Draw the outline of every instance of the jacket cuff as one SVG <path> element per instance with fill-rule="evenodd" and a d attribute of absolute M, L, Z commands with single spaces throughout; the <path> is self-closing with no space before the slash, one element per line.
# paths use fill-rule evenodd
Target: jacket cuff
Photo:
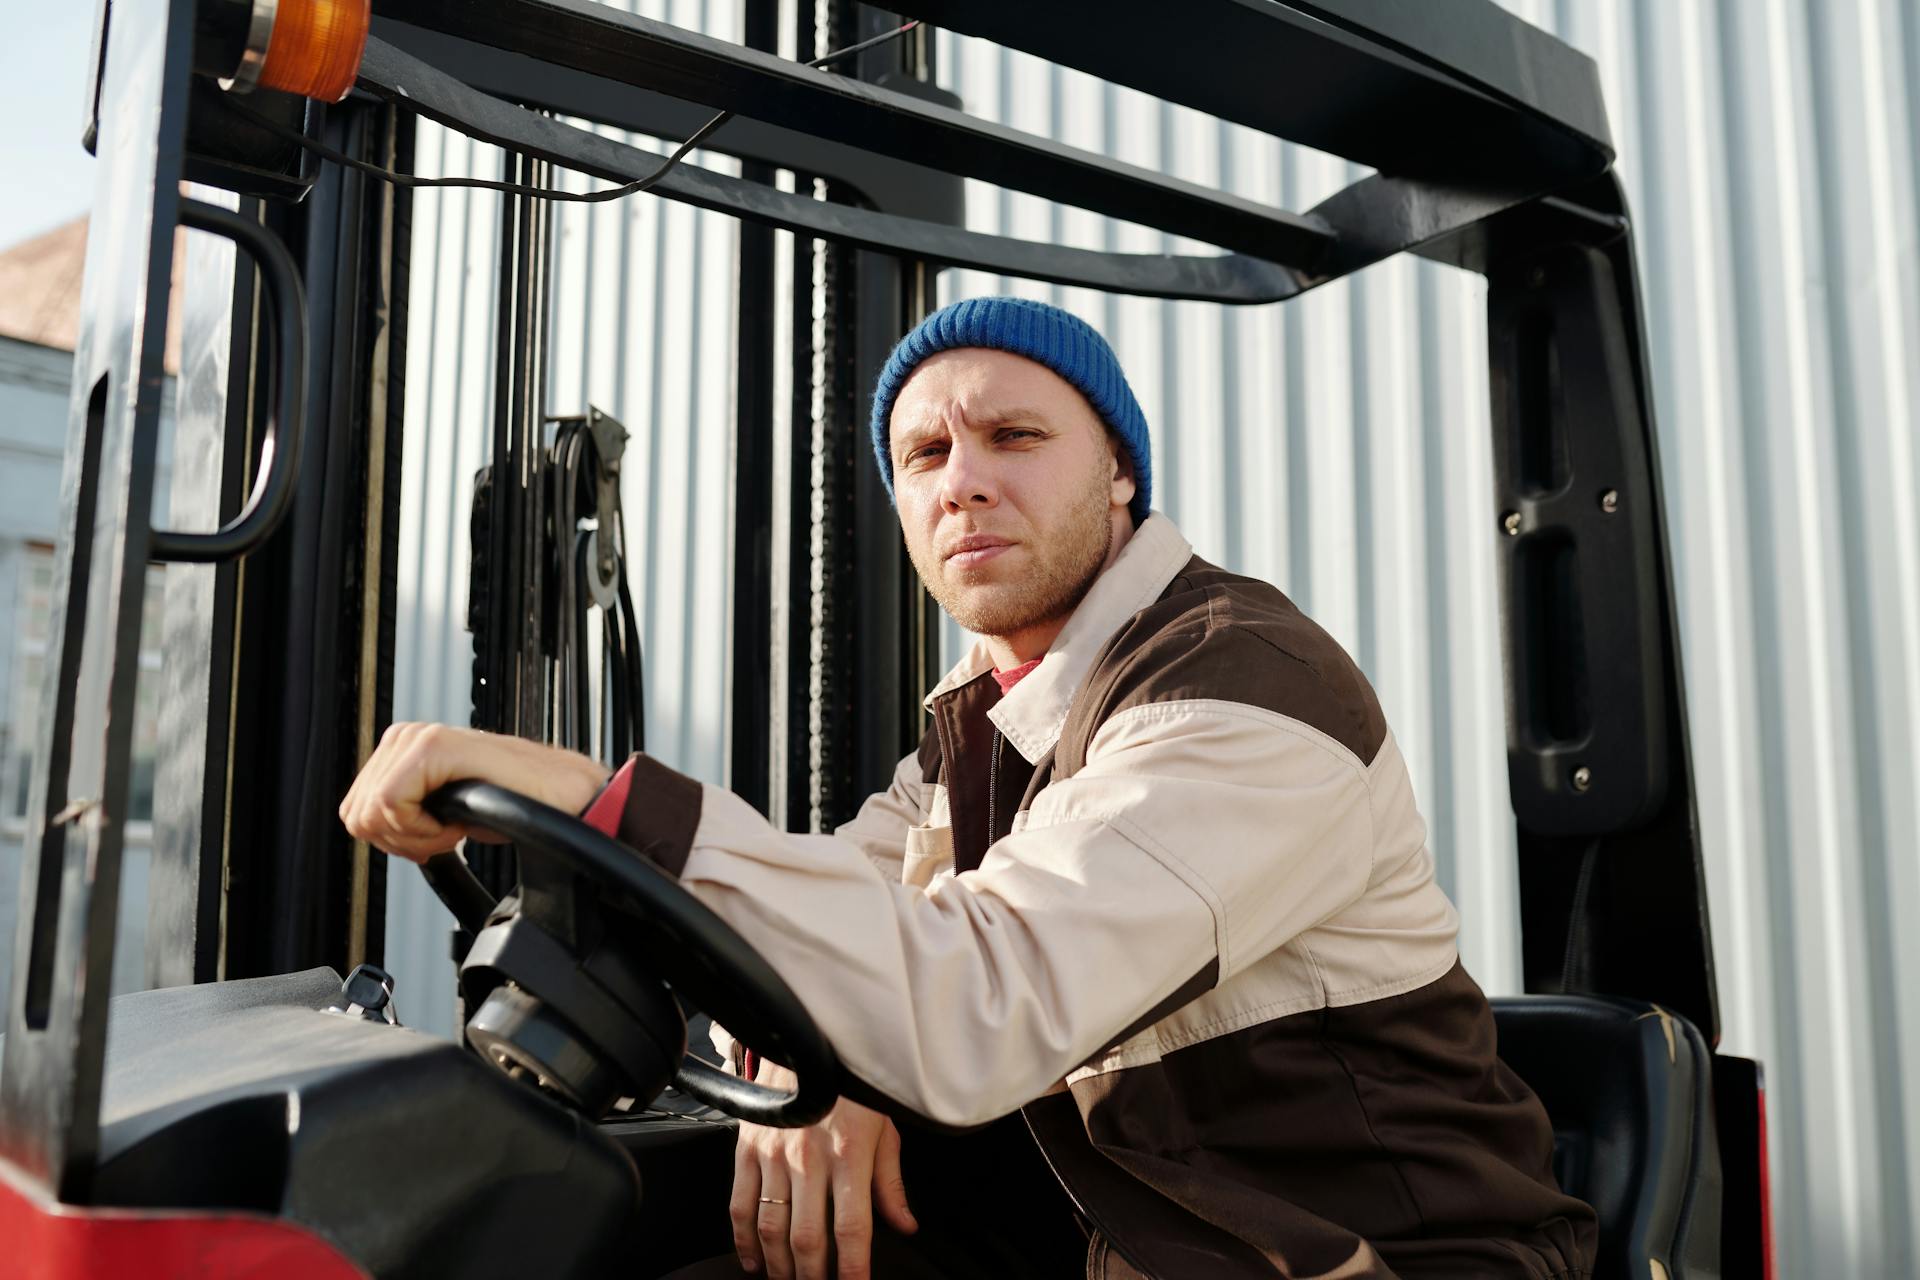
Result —
<path fill-rule="evenodd" d="M 616 772 L 582 816 L 588 825 L 623 842 L 678 879 L 686 864 L 702 812 L 702 784 L 646 755 L 637 753 Z"/>
<path fill-rule="evenodd" d="M 580 816 L 585 823 L 609 837 L 618 838 L 621 819 L 632 784 L 634 763 L 639 757 L 632 757 L 616 771 Z"/>

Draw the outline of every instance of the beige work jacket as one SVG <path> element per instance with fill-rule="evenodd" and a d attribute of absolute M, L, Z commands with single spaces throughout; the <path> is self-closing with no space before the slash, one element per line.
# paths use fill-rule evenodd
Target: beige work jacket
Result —
<path fill-rule="evenodd" d="M 1091 588 L 1039 666 L 1002 697 L 978 645 L 927 695 L 928 737 L 854 819 L 830 835 L 778 832 L 740 798 L 638 757 L 621 831 L 738 931 L 785 977 L 836 1047 L 856 1087 L 944 1126 L 976 1126 L 1019 1110 L 1092 1230 L 1090 1276 L 1575 1276 L 1592 1266 L 1593 1212 L 1557 1190 L 1549 1167 L 1553 1136 L 1538 1101 L 1496 1056 L 1491 1011 L 1456 955 L 1457 915 L 1438 884 L 1406 766 L 1367 681 L 1344 651 L 1273 586 L 1207 565 L 1165 516 L 1153 514 Z"/>

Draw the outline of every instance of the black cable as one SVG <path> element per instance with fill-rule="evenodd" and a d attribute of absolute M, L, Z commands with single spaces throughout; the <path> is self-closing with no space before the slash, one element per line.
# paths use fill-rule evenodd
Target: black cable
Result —
<path fill-rule="evenodd" d="M 624 185 L 587 192 L 572 192 L 503 181 L 474 178 L 427 178 L 406 174 L 350 155 L 229 99 L 225 105 L 261 129 L 329 161 L 369 175 L 393 185 L 409 189 L 444 187 L 481 189 L 560 202 L 599 203 L 644 192 L 662 181 L 691 151 L 736 114 L 731 111 L 720 111 L 696 130 L 651 173 Z M 918 20 L 910 20 L 901 26 L 807 62 L 808 67 L 820 68 L 894 39 L 920 25 Z"/>
<path fill-rule="evenodd" d="M 597 516 L 598 492 L 605 464 L 590 430 L 584 422 L 571 426 L 564 458 L 567 500 L 562 509 L 565 520 L 564 528 L 574 532 L 571 573 L 573 613 L 570 620 L 573 649 L 570 673 L 572 706 L 576 722 L 574 749 L 589 754 L 593 748 L 593 692 L 595 685 L 588 640 L 594 585 L 598 580 L 596 551 L 601 534 L 580 529 L 581 520 L 590 512 Z M 610 753 L 604 757 L 604 762 L 616 767 L 624 756 Z M 603 650 L 600 688 L 605 689 L 607 656 Z"/>
<path fill-rule="evenodd" d="M 627 671 L 620 631 L 621 624 L 618 609 L 603 611 L 603 654 L 608 683 L 605 697 L 607 761 L 618 764 L 634 752 L 629 713 L 631 692 L 628 686 Z M 619 570 L 624 573 L 624 564 Z"/>
<path fill-rule="evenodd" d="M 551 465 L 545 470 L 556 587 L 550 693 L 557 744 L 588 754 L 599 748 L 603 762 L 615 766 L 642 746 L 642 665 L 636 612 L 628 589 L 624 518 L 616 490 L 611 509 L 603 516 L 599 509 L 600 486 L 610 476 L 586 418 L 558 418 L 549 454 Z M 592 604 L 600 552 L 610 557 L 617 598 L 600 607 Z M 597 683 L 588 643 L 591 612 L 597 606 L 602 611 L 602 650 Z M 597 734 L 594 725 L 595 690 L 601 715 Z M 579 527 L 592 514 L 596 527 L 590 532 Z M 573 534 L 572 546 L 563 548 L 569 531 Z"/>
<path fill-rule="evenodd" d="M 572 718 L 573 657 L 576 639 L 573 628 L 576 583 L 573 576 L 574 557 L 563 533 L 575 524 L 572 496 L 575 487 L 569 461 L 571 426 L 563 423 L 556 431 L 554 441 L 548 452 L 548 466 L 542 470 L 548 527 L 543 545 L 549 548 L 547 571 L 553 584 L 551 607 L 543 609 L 553 633 L 547 681 L 552 724 L 552 741 L 558 746 L 578 749 Z"/>
<path fill-rule="evenodd" d="M 645 751 L 644 693 L 642 653 L 636 613 L 624 571 L 618 575 L 618 598 L 620 614 L 626 636 L 621 655 L 627 666 L 627 682 L 630 692 L 631 739 L 630 750 L 636 752 Z"/>
<path fill-rule="evenodd" d="M 572 638 L 575 648 L 572 664 L 572 683 L 573 713 L 576 718 L 574 750 L 587 754 L 592 753 L 592 685 L 589 647 L 587 643 L 591 592 L 587 585 L 595 572 L 590 553 L 594 540 L 594 534 L 581 530 L 576 532 L 572 571 L 575 588 L 573 595 Z M 604 763 L 617 767 L 618 759 L 610 759 Z"/>
<path fill-rule="evenodd" d="M 806 65 L 818 69 L 891 41 L 920 25 L 920 20 L 911 20 L 898 27 L 810 60 Z"/>

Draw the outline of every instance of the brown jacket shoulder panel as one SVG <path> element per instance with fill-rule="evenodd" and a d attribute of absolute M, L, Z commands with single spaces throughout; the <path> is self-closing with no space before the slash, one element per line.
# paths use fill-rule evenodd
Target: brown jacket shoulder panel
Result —
<path fill-rule="evenodd" d="M 924 783 L 931 784 L 942 782 L 942 756 L 938 730 L 934 721 L 929 717 L 916 757 Z"/>
<path fill-rule="evenodd" d="M 1061 733 L 1055 763 L 1056 777 L 1072 776 L 1084 763 L 1087 749 L 1103 723 L 1116 714 L 1144 703 L 1203 699 L 1245 703 L 1301 722 L 1338 741 L 1365 763 L 1371 761 L 1386 737 L 1386 721 L 1370 684 L 1345 650 L 1276 588 L 1262 581 L 1226 572 L 1195 556 L 1154 603 L 1136 614 L 1110 638 L 1074 702 Z"/>

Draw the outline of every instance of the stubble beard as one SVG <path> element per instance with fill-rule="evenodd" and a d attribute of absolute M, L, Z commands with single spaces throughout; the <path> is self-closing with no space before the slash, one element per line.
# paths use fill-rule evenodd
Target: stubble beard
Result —
<path fill-rule="evenodd" d="M 1076 608 L 1103 569 L 1113 538 L 1109 498 L 1109 476 L 1096 472 L 1076 499 L 1057 535 L 1042 541 L 1025 542 L 1032 559 L 1031 568 L 1013 580 L 978 584 L 952 583 L 945 578 L 945 562 L 926 563 L 919 552 L 909 548 L 921 580 L 944 610 L 967 631 L 986 636 L 1010 636 L 1065 617 Z"/>

